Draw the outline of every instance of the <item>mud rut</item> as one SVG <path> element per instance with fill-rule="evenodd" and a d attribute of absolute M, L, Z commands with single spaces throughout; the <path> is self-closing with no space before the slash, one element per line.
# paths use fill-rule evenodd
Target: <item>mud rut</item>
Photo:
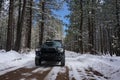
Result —
<path fill-rule="evenodd" d="M 42 71 L 43 70 L 41 70 L 34 72 L 36 70 L 40 68 L 38 67 L 34 68 L 21 68 L 14 71 L 12 71 L 0 76 L 0 80 L 47 80 L 47 76 L 50 72 L 52 69 L 52 67 Z M 58 72 L 57 75 L 56 80 L 69 80 L 68 69 L 69 68 L 65 67 L 66 68 L 66 72 L 64 73 Z M 54 73 L 53 74 L 54 76 Z"/>
<path fill-rule="evenodd" d="M 55 80 L 76 80 L 74 76 L 70 79 L 69 76 L 70 76 L 69 71 L 71 71 L 71 69 L 70 69 L 66 66 L 62 67 L 58 66 L 54 67 L 50 66 L 52 67 L 42 67 L 38 66 L 40 67 L 29 68 L 25 68 L 25 67 L 17 69 L 17 70 L 12 71 L 0 76 L 0 80 L 53 80 L 54 75 L 56 75 Z M 99 77 L 103 77 L 105 80 L 109 79 L 102 74 L 97 71 L 95 71 L 90 68 L 91 69 L 84 70 L 86 71 L 86 75 L 90 78 L 87 78 L 83 76 L 80 80 L 96 80 L 92 74 L 93 74 Z M 75 71 L 79 74 L 81 74 L 82 71 L 78 70 Z M 59 69 L 58 72 L 53 72 L 57 69 Z"/>

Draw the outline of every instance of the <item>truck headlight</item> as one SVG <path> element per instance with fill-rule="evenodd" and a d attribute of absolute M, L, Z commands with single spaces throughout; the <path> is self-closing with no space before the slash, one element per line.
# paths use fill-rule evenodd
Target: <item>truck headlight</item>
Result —
<path fill-rule="evenodd" d="M 59 51 L 62 52 L 64 51 L 63 48 L 58 48 Z"/>
<path fill-rule="evenodd" d="M 35 52 L 36 51 L 40 51 L 40 48 L 36 48 Z"/>
<path fill-rule="evenodd" d="M 40 48 L 36 48 L 35 50 L 36 56 L 39 56 L 40 54 Z"/>

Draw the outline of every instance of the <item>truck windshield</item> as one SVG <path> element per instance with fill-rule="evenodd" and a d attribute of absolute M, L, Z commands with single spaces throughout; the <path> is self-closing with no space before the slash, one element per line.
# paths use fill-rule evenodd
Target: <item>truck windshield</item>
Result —
<path fill-rule="evenodd" d="M 61 47 L 62 46 L 60 42 L 54 41 L 50 41 L 52 42 L 45 42 L 43 46 L 46 47 Z"/>

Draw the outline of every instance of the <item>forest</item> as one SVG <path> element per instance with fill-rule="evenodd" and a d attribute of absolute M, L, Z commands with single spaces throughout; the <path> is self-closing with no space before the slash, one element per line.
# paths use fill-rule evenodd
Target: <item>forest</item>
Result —
<path fill-rule="evenodd" d="M 0 0 L 0 80 L 120 80 L 120 0 Z"/>
<path fill-rule="evenodd" d="M 70 12 L 70 15 L 65 16 L 70 19 L 70 24 L 67 25 L 68 27 L 67 33 L 65 38 L 65 42 L 67 46 L 66 48 L 70 50 L 83 53 L 88 52 L 89 52 L 92 54 L 109 54 L 112 56 L 113 54 L 120 55 L 120 0 L 69 0 L 67 1 Z"/>
<path fill-rule="evenodd" d="M 62 7 L 63 1 L 51 0 L 0 0 L 0 49 L 4 49 L 7 51 L 13 50 L 18 51 L 26 49 L 34 49 L 39 45 L 40 45 L 47 39 L 55 39 L 57 38 L 62 39 L 63 31 L 63 22 L 59 19 L 56 16 L 53 12 L 58 10 Z"/>
<path fill-rule="evenodd" d="M 13 50 L 18 51 L 25 49 L 35 49 L 38 44 L 40 45 L 47 39 L 61 39 L 65 42 L 64 43 L 66 50 L 68 50 L 83 53 L 89 52 L 92 54 L 110 54 L 112 57 L 113 53 L 120 57 L 120 1 L 118 0 L 0 0 L 0 49 L 4 49 L 7 51 Z M 69 19 L 69 24 L 64 23 L 63 21 L 58 18 L 56 14 L 52 12 L 60 10 L 66 2 L 69 12 L 70 10 L 70 14 L 65 16 L 65 18 Z M 65 31 L 63 29 L 63 24 L 67 27 Z M 64 32 L 66 33 L 65 38 L 64 36 Z"/>

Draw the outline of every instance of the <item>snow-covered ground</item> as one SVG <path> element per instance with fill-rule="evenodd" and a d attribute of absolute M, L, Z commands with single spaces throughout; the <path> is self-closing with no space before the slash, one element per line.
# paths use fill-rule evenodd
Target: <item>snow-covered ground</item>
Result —
<path fill-rule="evenodd" d="M 45 71 L 50 70 L 50 71 L 46 76 L 44 79 L 45 80 L 56 80 L 58 73 L 63 73 L 67 74 L 68 73 L 69 80 L 101 80 L 120 80 L 120 57 L 112 56 L 114 57 L 112 57 L 108 55 L 101 56 L 86 54 L 78 54 L 74 52 L 68 51 L 66 51 L 66 62 L 65 67 L 56 66 L 50 67 L 45 67 L 47 68 L 41 67 L 37 67 L 37 69 L 33 70 L 32 73 L 29 73 L 25 74 L 24 72 L 22 75 L 28 75 L 28 76 L 38 72 L 43 73 Z M 5 52 L 4 50 L 0 50 L 0 75 L 3 75 L 8 72 L 13 71 L 22 67 L 32 68 L 36 67 L 34 63 L 35 52 L 33 51 L 32 51 L 28 54 L 20 54 L 14 51 Z M 34 78 L 34 80 L 38 80 L 36 79 Z M 26 79 L 22 79 L 20 80 L 24 80 Z"/>
<path fill-rule="evenodd" d="M 33 51 L 32 51 L 28 54 L 23 53 L 25 54 L 20 54 L 16 52 L 11 50 L 12 51 L 6 52 L 4 50 L 0 50 L 0 75 L 4 74 L 10 71 L 12 71 L 25 66 L 26 63 L 27 65 L 29 61 L 33 60 L 35 56 L 35 52 Z"/>

